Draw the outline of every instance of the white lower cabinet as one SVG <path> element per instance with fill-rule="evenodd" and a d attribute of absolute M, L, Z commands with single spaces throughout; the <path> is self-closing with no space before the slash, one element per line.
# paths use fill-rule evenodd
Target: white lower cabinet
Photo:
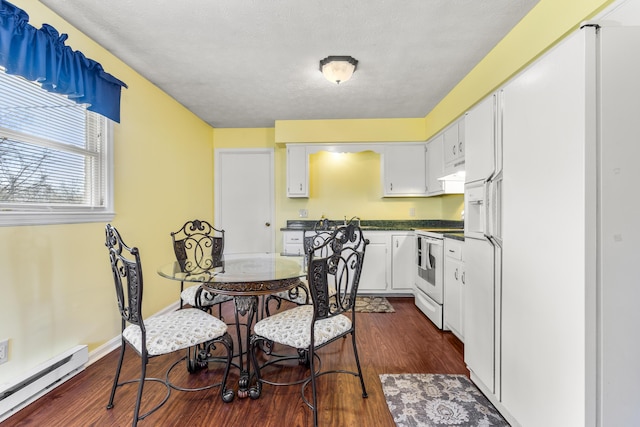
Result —
<path fill-rule="evenodd" d="M 464 323 L 465 275 L 463 253 L 463 248 L 464 242 L 449 238 L 444 238 L 444 250 L 445 254 L 444 263 L 444 323 L 460 340 L 464 342 Z"/>
<path fill-rule="evenodd" d="M 364 263 L 359 285 L 359 294 L 413 294 L 415 268 L 414 264 L 415 256 L 415 241 L 413 231 L 373 231 L 364 229 L 363 233 L 365 238 L 370 242 L 366 249 Z M 283 253 L 289 255 L 304 255 L 303 242 L 304 230 L 283 230 Z"/>
<path fill-rule="evenodd" d="M 362 272 L 360 279 L 358 293 L 383 293 L 387 291 L 390 280 L 390 268 L 388 260 L 389 248 L 389 236 L 384 232 L 371 232 L 363 231 L 364 237 L 370 241 L 366 248 Z"/>
<path fill-rule="evenodd" d="M 392 270 L 392 274 L 391 287 L 394 292 L 401 292 L 412 293 L 414 288 L 415 264 L 415 243 L 414 232 L 401 235 L 395 234 L 391 236 L 392 256 L 391 264 Z"/>
<path fill-rule="evenodd" d="M 303 231 L 293 231 L 287 230 L 283 232 L 283 254 L 288 255 L 304 255 L 303 241 L 304 233 Z"/>

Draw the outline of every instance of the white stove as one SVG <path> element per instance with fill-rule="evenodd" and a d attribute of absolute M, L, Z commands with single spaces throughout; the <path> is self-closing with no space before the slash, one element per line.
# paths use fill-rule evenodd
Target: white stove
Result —
<path fill-rule="evenodd" d="M 414 293 L 416 306 L 440 329 L 445 329 L 444 324 L 443 304 L 444 300 L 444 274 L 443 270 L 444 254 L 444 248 L 443 235 L 447 233 L 461 232 L 463 230 L 457 229 L 415 229 L 416 241 L 416 265 L 415 288 Z"/>

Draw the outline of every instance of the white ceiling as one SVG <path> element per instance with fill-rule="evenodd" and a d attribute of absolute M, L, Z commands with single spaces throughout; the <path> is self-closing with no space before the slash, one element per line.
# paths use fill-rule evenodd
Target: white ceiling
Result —
<path fill-rule="evenodd" d="M 96 41 L 204 120 L 215 127 L 274 127 L 274 120 L 385 118 L 405 118 L 424 117 L 519 21 L 540 0 L 275 0 L 109 0 L 39 0 Z M 351 81 L 336 85 L 325 80 L 319 70 L 319 61 L 329 55 L 351 55 L 360 62 Z"/>

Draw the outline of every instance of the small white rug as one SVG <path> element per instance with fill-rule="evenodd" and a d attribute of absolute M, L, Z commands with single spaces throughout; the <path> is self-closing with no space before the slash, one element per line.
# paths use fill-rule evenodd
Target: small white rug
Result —
<path fill-rule="evenodd" d="M 395 312 L 395 310 L 388 300 L 384 297 L 374 296 L 357 296 L 356 298 L 355 311 L 359 312 L 374 313 L 391 313 Z"/>
<path fill-rule="evenodd" d="M 465 375 L 422 374 L 381 374 L 380 377 L 385 397 L 390 411 L 398 427 L 487 426 L 510 426 L 506 421 L 489 401 Z"/>

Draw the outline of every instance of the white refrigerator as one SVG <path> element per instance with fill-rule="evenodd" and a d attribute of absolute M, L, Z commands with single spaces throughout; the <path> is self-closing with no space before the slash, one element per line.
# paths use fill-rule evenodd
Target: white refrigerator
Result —
<path fill-rule="evenodd" d="M 467 280 L 465 286 L 465 317 L 473 320 L 465 323 L 465 361 L 471 372 L 472 377 L 486 387 L 486 391 L 498 395 L 500 383 L 495 358 L 499 353 L 496 348 L 499 342 L 499 319 L 496 314 L 500 299 L 502 244 L 501 225 L 502 155 L 502 143 L 500 131 L 500 118 L 501 92 L 499 91 L 480 102 L 465 117 L 466 134 L 465 175 L 465 272 Z"/>
<path fill-rule="evenodd" d="M 614 25 L 585 26 L 558 44 L 489 97 L 469 111 L 466 120 L 465 249 L 466 279 L 465 358 L 473 380 L 514 425 L 579 426 L 640 425 L 640 340 L 636 339 L 640 320 L 640 288 L 636 265 L 640 262 L 640 201 L 638 197 L 640 146 L 638 123 L 640 112 L 640 28 Z"/>

